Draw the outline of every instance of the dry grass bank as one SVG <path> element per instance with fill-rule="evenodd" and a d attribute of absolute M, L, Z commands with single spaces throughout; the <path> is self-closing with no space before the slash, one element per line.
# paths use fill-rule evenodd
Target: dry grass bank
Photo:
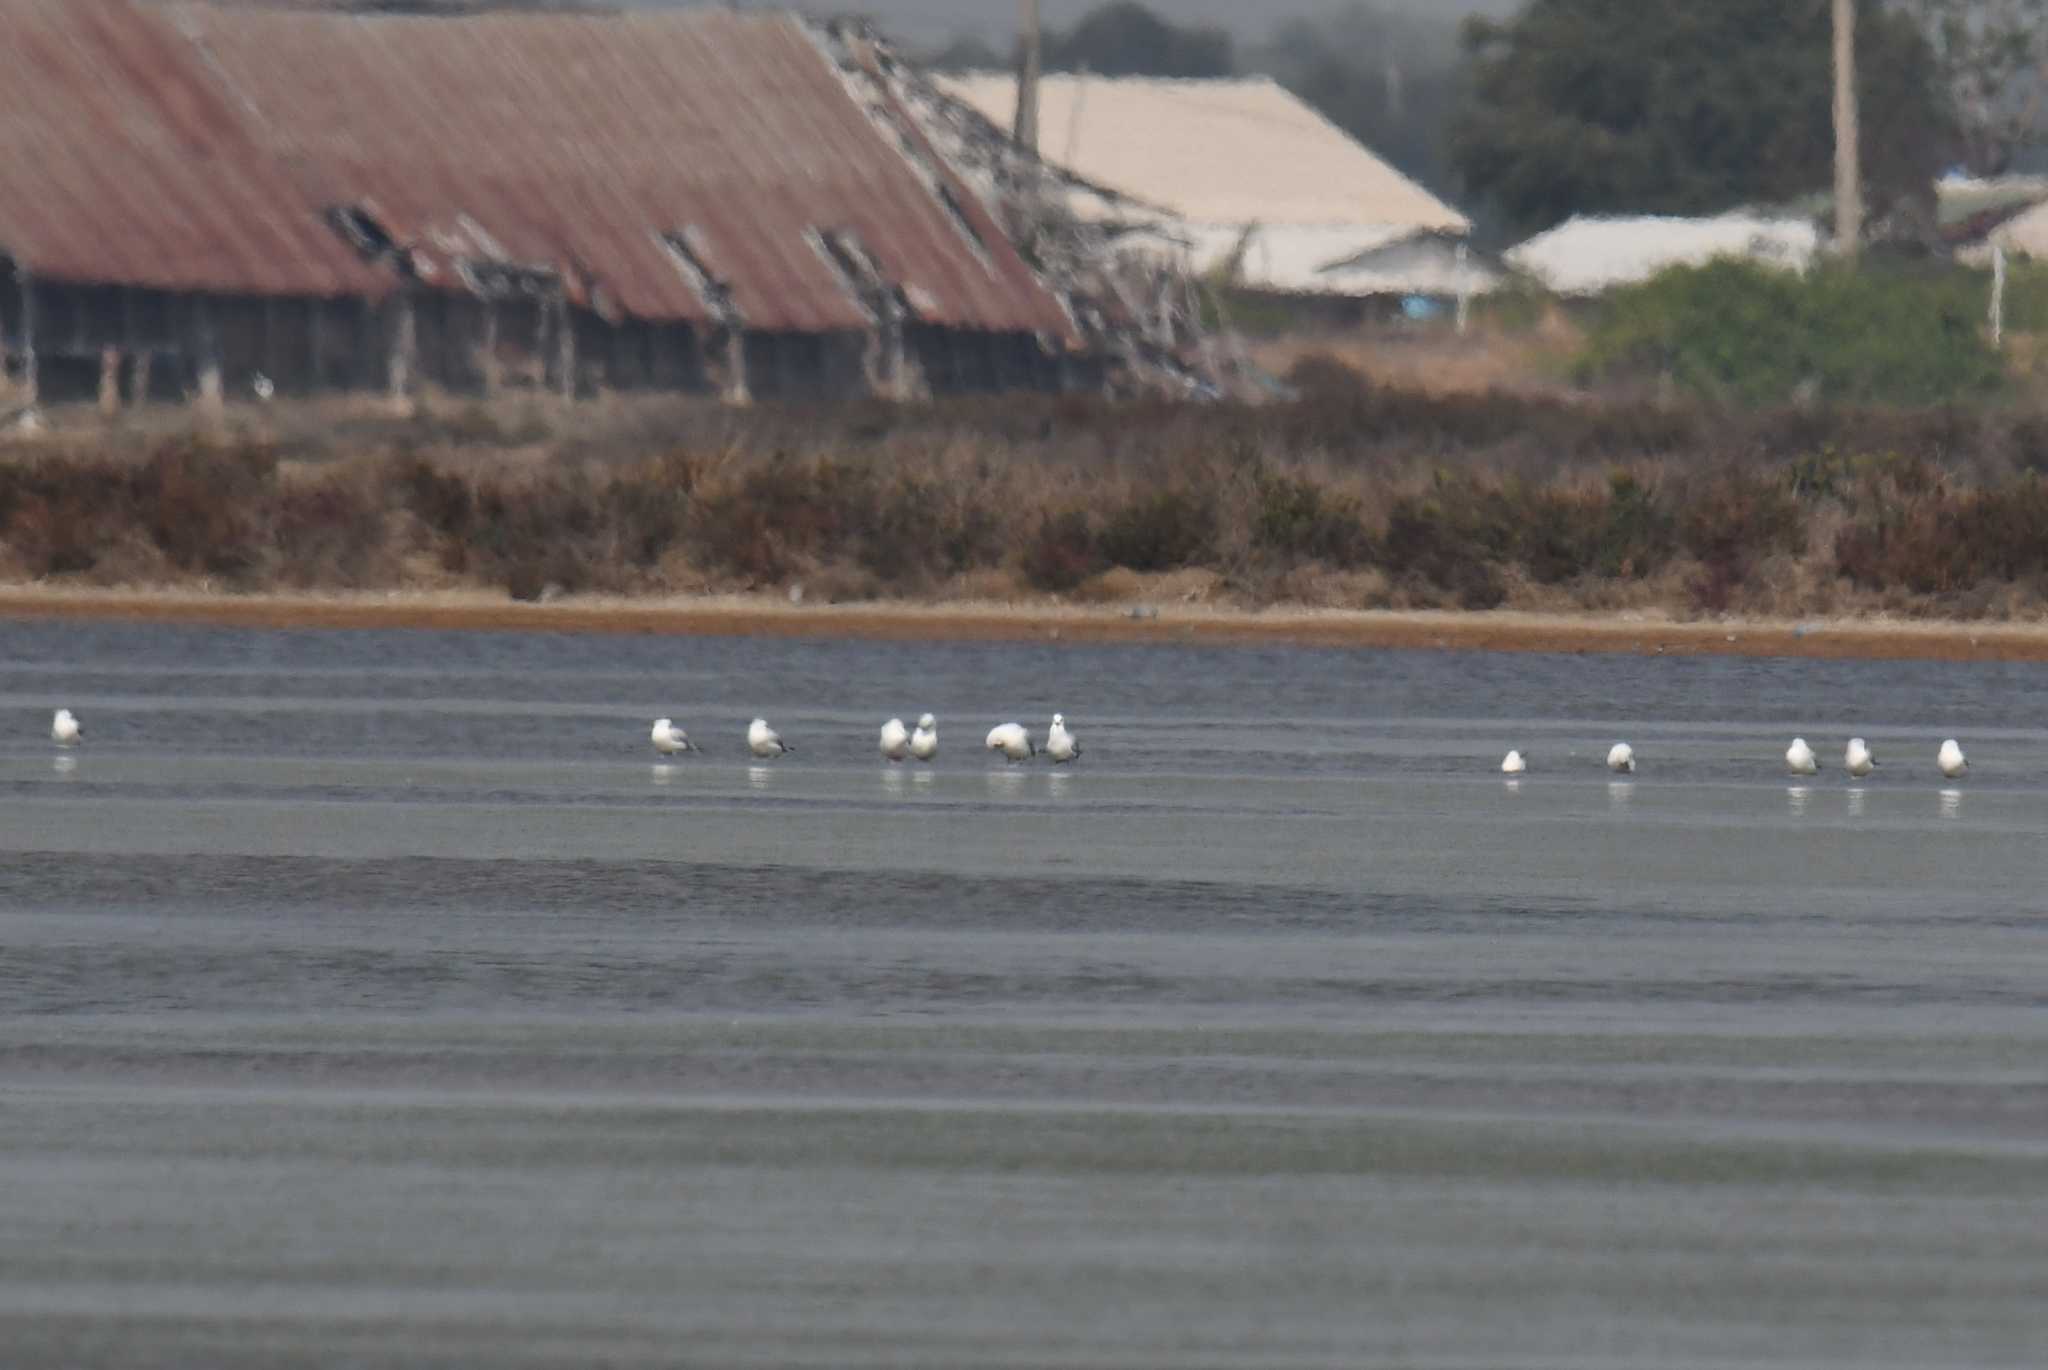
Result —
<path fill-rule="evenodd" d="M 528 601 L 595 596 L 626 600 L 801 591 L 805 605 L 872 601 L 1259 611 L 1507 610 L 1547 615 L 1636 614 L 1674 620 L 1872 618 L 2031 623 L 2048 620 L 2048 415 L 2001 410 L 1715 412 L 1706 409 L 1496 393 L 1451 396 L 1367 386 L 1328 360 L 1297 365 L 1303 400 L 1275 407 L 1110 406 L 1079 398 L 740 412 L 684 401 L 588 405 L 431 403 L 406 416 L 363 405 L 299 406 L 239 415 L 226 433 L 202 438 L 157 415 L 110 429 L 82 422 L 0 452 L 0 583 L 37 590 L 186 590 L 247 594 L 457 593 Z"/>

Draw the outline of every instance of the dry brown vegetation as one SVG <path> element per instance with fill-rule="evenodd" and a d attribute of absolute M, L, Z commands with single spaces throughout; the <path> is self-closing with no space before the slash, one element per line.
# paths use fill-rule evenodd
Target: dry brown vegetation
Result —
<path fill-rule="evenodd" d="M 1563 611 L 1661 609 L 1683 616 L 1889 614 L 1984 619 L 2037 619 L 2048 604 L 2048 415 L 1998 410 L 1717 412 L 1706 409 L 1505 394 L 1446 396 L 1369 387 L 1339 363 L 1305 359 L 1292 372 L 1303 399 L 1277 407 L 1114 406 L 1078 398 L 742 412 L 677 401 L 589 406 L 431 404 L 409 417 L 335 406 L 269 413 L 212 439 L 164 427 L 90 428 L 8 448 L 0 461 L 0 579 L 20 583 L 267 590 L 500 589 L 521 600 L 584 592 L 640 596 L 802 586 L 808 599 L 1042 600 Z"/>

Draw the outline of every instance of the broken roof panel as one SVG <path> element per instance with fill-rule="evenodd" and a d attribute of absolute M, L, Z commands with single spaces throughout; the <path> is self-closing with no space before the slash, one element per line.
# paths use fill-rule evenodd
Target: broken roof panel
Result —
<path fill-rule="evenodd" d="M 192 49 L 157 12 L 119 0 L 0 0 L 0 250 L 38 278 L 200 292 L 331 296 L 382 291 L 389 277 L 364 263 L 308 209 L 301 193 L 249 136 L 246 122 L 201 68 Z"/>
<path fill-rule="evenodd" d="M 252 113 L 260 139 L 291 166 L 306 195 L 327 204 L 360 205 L 435 268 L 435 244 L 490 245 L 505 263 L 558 269 L 578 297 L 644 318 L 718 322 L 717 293 L 754 329 L 816 331 L 866 328 L 868 313 L 816 241 L 820 230 L 849 232 L 932 323 L 980 329 L 1068 334 L 1064 313 L 976 202 L 949 210 L 930 178 L 951 173 L 919 166 L 826 53 L 823 36 L 793 17 L 732 14 L 493 14 L 460 19 L 267 13 L 187 4 L 174 11 L 232 97 Z M 704 275 L 677 259 L 680 242 Z"/>

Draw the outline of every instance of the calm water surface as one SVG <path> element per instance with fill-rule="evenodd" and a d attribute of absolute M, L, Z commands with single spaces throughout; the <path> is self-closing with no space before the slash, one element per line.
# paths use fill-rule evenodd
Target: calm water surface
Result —
<path fill-rule="evenodd" d="M 2048 1362 L 2048 674 L 2020 666 L 208 630 L 0 624 L 0 1345 L 5 1366 L 2018 1367 Z M 1072 770 L 1004 766 L 977 745 L 992 722 L 1066 712 L 1087 753 Z M 1788 783 L 1778 758 L 1797 731 L 1833 766 L 1852 731 L 1876 744 L 1879 775 Z M 939 763 L 890 769 L 872 751 L 881 718 L 940 715 Z M 708 755 L 656 766 L 644 738 L 658 713 L 687 726 Z M 800 750 L 774 765 L 749 764 L 740 735 L 760 711 Z M 60 758 L 44 739 L 55 705 L 82 716 L 88 744 Z M 1973 774 L 1945 786 L 1931 759 L 1950 733 L 1971 749 Z M 1613 782 L 1598 761 L 1616 737 L 1636 744 L 1641 773 Z M 1513 786 L 1493 771 L 1511 744 L 1533 765 Z"/>

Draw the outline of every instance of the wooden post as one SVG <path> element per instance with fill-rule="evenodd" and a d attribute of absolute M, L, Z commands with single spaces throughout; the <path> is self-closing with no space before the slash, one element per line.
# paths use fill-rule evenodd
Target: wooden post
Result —
<path fill-rule="evenodd" d="M 1455 251 L 1457 271 L 1457 287 L 1455 317 L 1455 331 L 1462 336 L 1468 330 L 1472 288 L 1468 243 L 1460 240 Z"/>
<path fill-rule="evenodd" d="M 737 326 L 729 326 L 726 330 L 723 352 L 726 374 L 726 383 L 723 396 L 726 403 L 737 406 L 748 406 L 751 402 L 751 390 L 749 382 L 744 330 Z"/>
<path fill-rule="evenodd" d="M 132 363 L 130 379 L 130 404 L 139 406 L 148 403 L 152 376 L 153 351 L 147 348 L 132 352 Z"/>
<path fill-rule="evenodd" d="M 1013 141 L 1016 147 L 1028 153 L 1036 153 L 1039 141 L 1039 85 L 1042 56 L 1042 43 L 1039 0 L 1020 0 L 1020 45 L 1017 101 L 1013 130 Z"/>
<path fill-rule="evenodd" d="M 112 344 L 106 344 L 101 347 L 98 392 L 98 407 L 105 417 L 111 418 L 116 415 L 120 406 L 120 382 L 121 350 Z"/>
<path fill-rule="evenodd" d="M 2007 268 L 2005 252 L 2002 244 L 1994 242 L 1992 246 L 1993 278 L 1989 314 L 1989 324 L 1994 347 L 2002 347 L 2004 304 L 2007 279 Z"/>
<path fill-rule="evenodd" d="M 573 318 L 566 294 L 557 295 L 555 304 L 556 318 L 556 359 L 557 383 L 564 399 L 574 400 L 576 393 L 576 344 Z"/>
<path fill-rule="evenodd" d="M 23 358 L 22 389 L 25 402 L 32 406 L 39 401 L 39 367 L 35 341 L 36 319 L 33 277 L 28 271 L 17 269 L 17 279 L 22 299 L 22 352 Z"/>
<path fill-rule="evenodd" d="M 224 391 L 218 343 L 210 304 L 204 296 L 193 299 L 192 312 L 197 340 L 198 362 L 196 405 L 202 416 L 209 420 L 217 420 L 223 415 Z"/>
<path fill-rule="evenodd" d="M 1853 258 L 1861 245 L 1862 221 L 1857 90 L 1855 82 L 1855 0 L 1833 0 L 1836 246 L 1843 256 Z"/>
<path fill-rule="evenodd" d="M 400 289 L 395 300 L 396 314 L 388 363 L 388 381 L 390 397 L 396 402 L 404 402 L 410 394 L 417 357 L 417 325 L 411 291 Z"/>

